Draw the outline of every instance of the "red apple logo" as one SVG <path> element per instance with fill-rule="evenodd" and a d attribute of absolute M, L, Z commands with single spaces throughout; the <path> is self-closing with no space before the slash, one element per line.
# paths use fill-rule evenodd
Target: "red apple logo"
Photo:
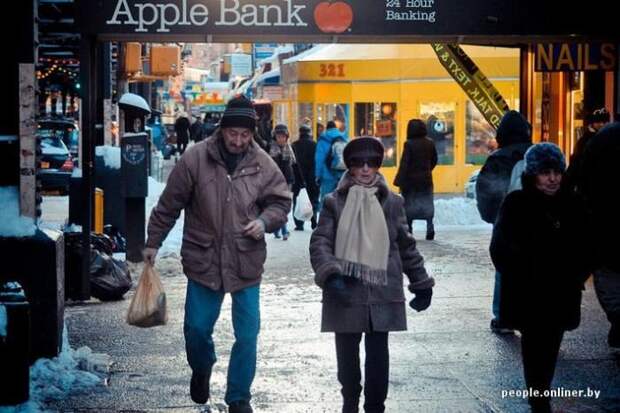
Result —
<path fill-rule="evenodd" d="M 353 20 L 353 10 L 350 5 L 342 1 L 337 1 L 332 3 L 328 2 L 322 2 L 317 5 L 314 11 L 314 18 L 319 29 L 325 33 L 342 33 L 349 28 Z"/>

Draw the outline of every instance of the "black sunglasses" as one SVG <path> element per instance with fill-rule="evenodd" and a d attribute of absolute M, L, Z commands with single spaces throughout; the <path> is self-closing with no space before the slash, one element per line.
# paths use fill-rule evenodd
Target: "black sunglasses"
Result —
<path fill-rule="evenodd" d="M 365 165 L 368 165 L 368 167 L 373 168 L 378 168 L 380 167 L 382 162 L 380 158 L 372 157 L 374 158 L 352 158 L 349 162 L 350 167 L 356 167 L 361 168 Z"/>

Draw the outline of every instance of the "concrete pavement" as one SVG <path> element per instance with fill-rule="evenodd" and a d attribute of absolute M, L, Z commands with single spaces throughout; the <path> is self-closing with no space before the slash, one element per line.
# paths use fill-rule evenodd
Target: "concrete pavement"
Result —
<path fill-rule="evenodd" d="M 430 309 L 422 314 L 408 310 L 409 331 L 390 335 L 391 370 L 387 412 L 527 412 L 529 407 L 522 398 L 502 398 L 502 390 L 520 390 L 524 388 L 518 336 L 496 336 L 489 331 L 493 271 L 488 254 L 489 230 L 472 229 L 444 232 L 438 229 L 436 241 L 419 241 L 419 247 L 437 284 Z M 254 411 L 269 413 L 338 412 L 340 407 L 333 334 L 320 334 L 320 291 L 314 284 L 307 249 L 310 231 L 293 232 L 289 241 L 276 240 L 268 234 L 268 259 L 261 297 L 261 328 L 257 376 L 252 389 Z M 192 403 L 188 389 L 190 371 L 185 359 L 183 332 L 183 309 L 186 281 L 176 256 L 158 260 L 169 303 L 169 324 L 163 327 L 141 329 L 129 326 L 123 321 L 132 291 L 124 301 L 113 303 L 92 302 L 69 306 L 66 310 L 70 340 L 74 348 L 87 344 L 96 352 L 108 353 L 114 361 L 108 384 L 91 393 L 55 403 L 50 408 L 62 411 L 186 412 L 209 411 Z M 573 390 L 601 390 L 601 398 L 558 398 L 553 401 L 554 409 L 564 412 L 620 412 L 620 359 L 611 354 L 606 345 L 607 323 L 589 282 L 584 295 L 581 328 L 565 335 L 553 386 Z M 225 412 L 224 396 L 227 364 L 233 340 L 229 297 L 227 297 L 214 336 L 219 360 L 213 372 L 211 411 Z M 139 264 L 132 273 L 136 282 L 140 271 Z"/>

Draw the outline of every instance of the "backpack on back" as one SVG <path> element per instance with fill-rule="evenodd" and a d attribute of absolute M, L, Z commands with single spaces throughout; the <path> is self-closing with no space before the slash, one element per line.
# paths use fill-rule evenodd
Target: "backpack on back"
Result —
<path fill-rule="evenodd" d="M 327 168 L 331 170 L 340 171 L 345 171 L 347 168 L 344 162 L 344 158 L 343 154 L 346 143 L 343 139 L 337 138 L 332 142 L 325 161 Z"/>
<path fill-rule="evenodd" d="M 522 189 L 521 177 L 525 169 L 526 164 L 524 159 L 521 159 L 514 165 L 511 172 L 510 181 L 507 193 L 510 193 L 516 190 Z"/>

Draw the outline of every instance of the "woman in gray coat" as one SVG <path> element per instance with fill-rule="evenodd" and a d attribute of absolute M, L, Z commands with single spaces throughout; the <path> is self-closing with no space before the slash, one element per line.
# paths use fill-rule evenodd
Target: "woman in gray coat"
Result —
<path fill-rule="evenodd" d="M 365 399 L 364 408 L 367 413 L 384 413 L 388 387 L 389 358 L 388 347 L 388 332 L 406 330 L 405 297 L 403 289 L 403 272 L 410 279 L 409 289 L 416 295 L 409 305 L 417 311 L 425 310 L 430 305 L 434 281 L 426 272 L 423 259 L 416 247 L 416 242 L 408 230 L 402 197 L 390 191 L 383 176 L 378 171 L 383 159 L 384 149 L 379 140 L 371 137 L 362 137 L 353 140 L 345 146 L 343 157 L 348 169 L 334 192 L 326 197 L 318 226 L 312 236 L 310 244 L 311 263 L 315 272 L 315 282 L 323 289 L 322 332 L 335 332 L 339 382 L 342 387 L 343 413 L 357 413 L 361 388 L 359 344 L 364 333 L 366 354 L 364 391 Z"/>

